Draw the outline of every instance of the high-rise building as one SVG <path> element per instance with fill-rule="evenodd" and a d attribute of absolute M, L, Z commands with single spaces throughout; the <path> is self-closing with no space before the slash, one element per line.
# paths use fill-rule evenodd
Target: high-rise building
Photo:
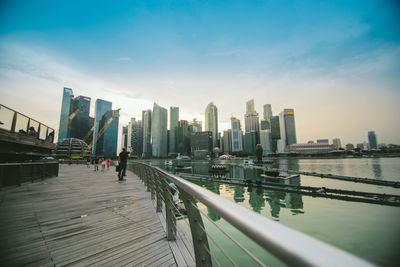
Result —
<path fill-rule="evenodd" d="M 188 122 L 185 120 L 180 120 L 177 127 L 176 128 L 176 152 L 183 154 L 189 154 L 190 152 L 190 135 L 188 126 Z"/>
<path fill-rule="evenodd" d="M 232 152 L 232 129 L 229 129 L 223 132 L 222 143 L 222 150 L 224 153 L 228 153 Z"/>
<path fill-rule="evenodd" d="M 270 120 L 271 126 L 271 134 L 272 146 L 272 150 L 275 154 L 277 151 L 278 145 L 278 140 L 282 139 L 281 138 L 281 134 L 279 120 L 279 116 L 271 116 L 271 122 Z"/>
<path fill-rule="evenodd" d="M 97 146 L 96 153 L 105 157 L 112 157 L 117 155 L 118 136 L 119 116 L 119 110 L 110 110 L 112 111 L 107 111 L 99 122 L 99 129 L 104 129 L 104 133 L 102 135 L 98 135 Z M 114 120 L 112 118 L 114 114 Z"/>
<path fill-rule="evenodd" d="M 193 121 L 191 122 L 189 122 L 189 130 L 191 133 L 196 132 L 202 132 L 202 123 L 201 121 L 197 121 L 197 119 L 193 119 Z"/>
<path fill-rule="evenodd" d="M 71 104 L 73 97 L 73 93 L 72 89 L 68 88 L 63 88 L 63 93 L 61 111 L 60 119 L 59 130 L 61 130 L 58 135 L 58 141 L 60 141 L 63 139 L 68 138 L 68 133 L 70 126 L 69 124 L 68 126 L 68 119 L 71 113 Z"/>
<path fill-rule="evenodd" d="M 282 146 L 280 151 L 278 152 L 283 153 L 286 147 L 286 146 L 297 143 L 294 115 L 294 110 L 292 109 L 284 109 L 279 115 L 279 119 L 281 135 L 281 142 Z"/>
<path fill-rule="evenodd" d="M 335 138 L 332 140 L 334 148 L 337 150 L 343 147 L 341 145 L 341 140 L 339 138 Z"/>
<path fill-rule="evenodd" d="M 121 148 L 129 149 L 128 148 L 128 126 L 123 126 L 122 129 L 121 144 Z"/>
<path fill-rule="evenodd" d="M 352 144 L 346 144 L 345 149 L 346 151 L 350 151 L 354 150 L 354 145 Z"/>
<path fill-rule="evenodd" d="M 271 116 L 272 118 L 272 111 L 271 104 L 265 104 L 263 107 L 263 118 L 264 120 L 268 120 L 269 122 L 270 118 Z"/>
<path fill-rule="evenodd" d="M 241 128 L 240 120 L 234 117 L 231 117 L 231 121 L 232 137 L 232 152 L 242 151 L 243 149 L 243 132 Z"/>
<path fill-rule="evenodd" d="M 170 107 L 170 118 L 169 123 L 170 121 L 169 128 L 169 146 L 168 151 L 171 152 L 177 152 L 177 146 L 176 141 L 177 137 L 176 133 L 178 125 L 179 119 L 179 107 Z"/>
<path fill-rule="evenodd" d="M 376 149 L 378 148 L 377 144 L 378 144 L 376 135 L 374 131 L 369 131 L 368 134 L 368 138 L 369 148 L 372 149 Z"/>
<path fill-rule="evenodd" d="M 99 122 L 102 118 L 105 113 L 111 110 L 112 110 L 112 103 L 108 101 L 100 99 L 97 99 L 95 103 L 95 128 L 93 134 L 93 146 L 92 153 L 95 154 L 96 154 L 96 147 L 97 143 L 96 141 L 98 137 L 97 137 L 99 130 Z"/>
<path fill-rule="evenodd" d="M 73 97 L 71 104 L 71 110 L 72 112 L 78 109 L 79 107 L 79 112 L 71 122 L 70 125 L 69 137 L 83 140 L 84 138 L 88 133 L 92 125 L 90 125 L 90 119 L 89 115 L 90 109 L 90 103 L 91 99 L 88 97 L 83 96 L 79 96 L 74 98 Z"/>
<path fill-rule="evenodd" d="M 131 120 L 128 124 L 128 147 L 132 148 L 131 156 L 135 155 L 139 157 L 142 155 L 143 151 L 143 132 L 142 123 L 139 119 L 137 122 L 135 118 L 131 118 Z"/>
<path fill-rule="evenodd" d="M 263 119 L 262 121 L 261 119 L 260 127 L 261 125 L 261 130 L 270 130 L 271 128 L 271 126 L 270 119 Z"/>
<path fill-rule="evenodd" d="M 252 99 L 246 102 L 245 126 L 245 130 L 246 132 L 250 132 L 254 131 L 258 136 L 259 128 L 259 118 L 258 114 L 255 110 L 254 105 L 254 100 Z"/>
<path fill-rule="evenodd" d="M 152 157 L 167 157 L 168 143 L 167 127 L 168 117 L 168 110 L 154 103 L 151 121 L 152 151 Z"/>
<path fill-rule="evenodd" d="M 250 132 L 246 132 L 244 136 L 244 150 L 250 152 L 255 152 L 256 150 L 257 140 L 257 136 L 258 134 L 254 131 Z"/>
<path fill-rule="evenodd" d="M 192 154 L 196 151 L 202 150 L 207 151 L 211 153 L 213 149 L 213 139 L 212 132 L 210 131 L 207 131 L 203 132 L 195 132 L 191 133 L 190 144 Z"/>
<path fill-rule="evenodd" d="M 217 147 L 218 145 L 218 113 L 217 108 L 212 101 L 211 103 L 209 103 L 205 110 L 205 129 L 206 131 L 210 131 L 212 132 L 213 140 L 213 147 Z"/>
<path fill-rule="evenodd" d="M 267 156 L 267 155 L 272 153 L 272 143 L 271 132 L 271 128 L 270 117 L 269 119 L 265 119 L 261 120 L 260 141 L 260 143 L 263 149 L 263 156 Z"/>
<path fill-rule="evenodd" d="M 151 142 L 151 122 L 152 112 L 150 109 L 141 114 L 144 114 L 142 124 L 143 122 L 143 151 L 142 156 L 143 158 L 147 158 L 151 157 L 152 153 L 151 151 L 152 147 Z"/>

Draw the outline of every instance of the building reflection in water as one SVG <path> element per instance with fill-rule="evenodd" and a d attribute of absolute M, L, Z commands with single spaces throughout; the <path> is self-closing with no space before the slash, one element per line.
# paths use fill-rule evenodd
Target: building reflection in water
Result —
<path fill-rule="evenodd" d="M 371 163 L 372 169 L 374 176 L 375 179 L 382 179 L 382 172 L 380 158 L 374 158 Z"/>

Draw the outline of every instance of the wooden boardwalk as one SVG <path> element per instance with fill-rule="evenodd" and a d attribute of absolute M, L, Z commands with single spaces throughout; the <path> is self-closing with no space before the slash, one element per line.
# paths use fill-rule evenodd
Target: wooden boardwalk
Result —
<path fill-rule="evenodd" d="M 113 168 L 108 171 L 96 172 L 82 165 L 60 165 L 59 177 L 32 183 L 27 183 L 17 187 L 2 188 L 0 192 L 0 266 L 61 266 L 70 265 L 87 266 L 91 265 L 98 266 L 194 266 L 193 254 L 187 241 L 178 240 L 173 242 L 167 242 L 162 214 L 157 214 L 149 194 L 139 179 L 132 172 L 127 172 L 127 181 L 118 183 L 116 173 Z M 180 236 L 184 236 L 181 231 Z"/>

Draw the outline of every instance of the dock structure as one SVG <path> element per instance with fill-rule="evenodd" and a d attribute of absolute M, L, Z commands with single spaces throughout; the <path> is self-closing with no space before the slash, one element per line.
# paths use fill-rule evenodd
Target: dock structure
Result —
<path fill-rule="evenodd" d="M 149 193 L 139 179 L 132 172 L 127 172 L 126 181 L 118 182 L 116 173 L 113 168 L 109 170 L 95 172 L 92 168 L 81 165 L 60 165 L 59 176 L 32 183 L 25 183 L 17 187 L 8 187 L 0 189 L 0 266 L 57 266 L 72 265 L 87 266 L 91 265 L 98 266 L 194 266 L 194 253 L 187 240 L 166 241 L 165 222 L 161 213 L 157 213 Z"/>

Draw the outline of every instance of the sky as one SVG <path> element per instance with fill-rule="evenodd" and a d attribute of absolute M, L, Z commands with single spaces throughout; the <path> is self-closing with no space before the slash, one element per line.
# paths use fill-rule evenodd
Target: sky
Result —
<path fill-rule="evenodd" d="M 230 116 L 241 119 L 244 130 L 245 101 L 254 99 L 257 112 L 262 116 L 262 105 L 271 103 L 274 114 L 278 114 L 285 108 L 294 108 L 298 143 L 319 139 L 341 138 L 343 144 L 367 141 L 367 132 L 373 130 L 377 135 L 379 143 L 400 143 L 400 5 L 398 1 L 382 0 L 326 1 L 322 0 L 206 1 L 183 0 L 143 1 L 40 1 L 15 1 L 1 0 L 0 5 L 0 103 L 55 128 L 59 125 L 63 87 L 73 88 L 75 96 L 82 95 L 92 98 L 92 116 L 94 116 L 94 99 L 99 98 L 113 102 L 113 109 L 121 108 L 120 126 L 127 124 L 131 117 L 141 118 L 141 110 L 152 109 L 154 102 L 166 108 L 179 106 L 181 119 L 191 120 L 195 118 L 204 122 L 204 110 L 211 101 L 218 107 L 219 131 L 230 129 Z"/>

